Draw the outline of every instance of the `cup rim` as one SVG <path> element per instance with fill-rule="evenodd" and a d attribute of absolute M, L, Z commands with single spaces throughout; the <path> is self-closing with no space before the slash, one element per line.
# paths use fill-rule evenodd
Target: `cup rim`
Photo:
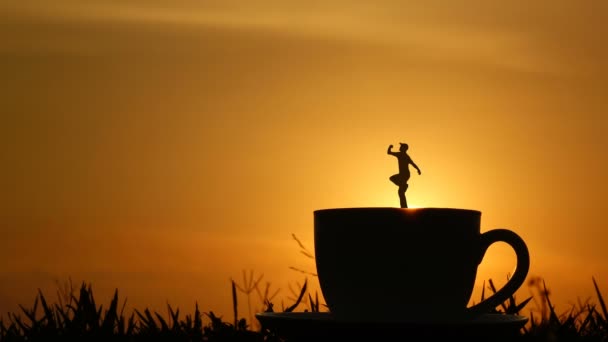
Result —
<path fill-rule="evenodd" d="M 314 213 L 333 212 L 362 211 L 397 211 L 410 213 L 419 212 L 439 211 L 443 212 L 466 213 L 473 213 L 478 215 L 482 215 L 480 210 L 462 208 L 444 207 L 429 207 L 409 208 L 387 207 L 337 207 L 335 208 L 329 208 L 317 209 L 313 211 Z"/>

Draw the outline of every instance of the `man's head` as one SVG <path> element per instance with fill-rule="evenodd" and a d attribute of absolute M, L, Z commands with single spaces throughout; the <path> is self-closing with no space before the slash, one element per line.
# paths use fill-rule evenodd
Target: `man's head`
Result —
<path fill-rule="evenodd" d="M 404 143 L 400 143 L 400 151 L 404 152 L 408 150 L 409 147 L 408 144 Z"/>

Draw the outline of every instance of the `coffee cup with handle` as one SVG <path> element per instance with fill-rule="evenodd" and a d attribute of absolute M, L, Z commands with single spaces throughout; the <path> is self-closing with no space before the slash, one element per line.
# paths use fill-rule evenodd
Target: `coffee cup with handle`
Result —
<path fill-rule="evenodd" d="M 530 261 L 528 249 L 523 239 L 512 230 L 503 228 L 480 232 L 481 212 L 476 210 L 449 208 L 415 208 L 364 207 L 323 209 L 314 211 L 314 243 L 317 272 L 322 293 L 330 311 L 337 320 L 360 322 L 445 321 L 466 320 L 491 311 L 515 293 L 524 282 L 528 272 Z M 496 242 L 504 242 L 512 248 L 517 256 L 515 270 L 504 286 L 484 300 L 472 306 L 468 306 L 477 276 L 477 270 L 488 248 Z"/>

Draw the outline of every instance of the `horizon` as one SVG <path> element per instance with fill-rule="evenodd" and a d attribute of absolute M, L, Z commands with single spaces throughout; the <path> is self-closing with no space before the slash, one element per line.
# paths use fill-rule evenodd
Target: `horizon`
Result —
<path fill-rule="evenodd" d="M 540 1 L 535 3 L 486 1 L 366 2 L 313 3 L 298 1 L 134 1 L 127 4 L 94 0 L 84 3 L 70 0 L 22 2 L 13 0 L 0 4 L 2 78 L 0 85 L 5 122 L 0 128 L 2 192 L 0 196 L 0 314 L 19 311 L 18 304 L 30 306 L 40 287 L 50 298 L 58 281 L 90 282 L 101 303 L 109 301 L 114 289 L 134 307 L 164 310 L 167 302 L 188 310 L 198 301 L 201 310 L 231 316 L 230 278 L 240 281 L 242 270 L 254 270 L 287 296 L 289 286 L 305 278 L 289 266 L 314 271 L 314 262 L 300 253 L 292 233 L 313 251 L 312 214 L 316 209 L 346 207 L 399 207 L 397 190 L 388 178 L 397 171 L 397 162 L 385 153 L 388 145 L 409 144 L 408 153 L 423 171 L 419 177 L 413 169 L 406 196 L 411 207 L 447 207 L 480 210 L 482 232 L 499 227 L 513 230 L 527 242 L 531 260 L 529 276 L 545 278 L 558 310 L 595 295 L 591 277 L 608 292 L 607 205 L 608 143 L 608 87 L 608 48 L 601 33 L 608 14 L 605 2 Z M 479 269 L 472 300 L 478 299 L 482 282 L 490 278 L 501 285 L 514 266 L 514 256 L 506 246 L 491 246 Z M 528 296 L 525 284 L 516 296 Z"/>

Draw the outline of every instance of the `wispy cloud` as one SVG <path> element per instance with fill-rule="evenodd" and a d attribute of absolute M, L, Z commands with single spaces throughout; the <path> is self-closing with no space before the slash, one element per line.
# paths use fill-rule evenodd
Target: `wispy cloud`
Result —
<path fill-rule="evenodd" d="M 503 6 L 483 4 L 472 1 L 466 6 L 449 2 L 440 4 L 432 1 L 423 6 L 415 2 L 406 4 L 394 1 L 373 2 L 353 1 L 324 2 L 320 1 L 210 1 L 138 1 L 126 3 L 118 1 L 91 1 L 85 2 L 64 0 L 50 4 L 46 2 L 23 4 L 16 1 L 4 6 L 15 16 L 70 22 L 75 25 L 129 24 L 132 29 L 153 26 L 171 30 L 183 30 L 203 32 L 208 29 L 268 31 L 288 35 L 355 42 L 363 44 L 381 44 L 406 49 L 424 58 L 475 63 L 527 72 L 570 72 L 574 67 L 564 68 L 565 61 L 552 55 L 546 48 L 556 45 L 551 41 L 543 41 L 542 30 L 552 28 L 546 24 L 547 18 L 534 17 L 534 13 L 540 14 L 543 9 L 539 5 L 523 16 L 515 6 Z M 555 16 L 559 19 L 566 8 L 556 7 L 558 11 Z M 511 16 L 518 16 L 522 20 L 519 27 Z"/>

